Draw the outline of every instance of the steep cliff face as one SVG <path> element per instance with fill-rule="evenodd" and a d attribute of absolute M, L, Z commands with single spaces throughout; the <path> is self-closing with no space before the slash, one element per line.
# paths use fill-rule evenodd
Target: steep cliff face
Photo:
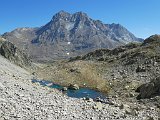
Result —
<path fill-rule="evenodd" d="M 79 12 L 72 14 L 68 13 L 64 11 L 60 11 L 60 12 L 53 16 L 52 20 L 50 22 L 43 26 L 39 28 L 19 28 L 9 33 L 5 33 L 3 36 L 14 43 L 20 48 L 25 51 L 29 53 L 31 57 L 35 60 L 49 60 L 63 58 L 67 58 L 75 56 L 82 54 L 101 48 L 107 48 L 111 49 L 124 44 L 135 41 L 141 41 L 141 39 L 137 38 L 125 28 L 119 24 L 105 24 L 98 20 L 94 20 L 88 17 L 86 13 Z"/>
<path fill-rule="evenodd" d="M 27 55 L 20 50 L 13 44 L 11 42 L 5 41 L 1 44 L 0 49 L 0 54 L 12 62 L 22 67 L 26 67 L 31 65 L 31 61 L 29 59 Z"/>

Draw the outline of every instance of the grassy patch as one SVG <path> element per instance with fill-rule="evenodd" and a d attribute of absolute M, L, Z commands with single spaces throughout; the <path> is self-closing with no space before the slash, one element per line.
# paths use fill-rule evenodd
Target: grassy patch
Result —
<path fill-rule="evenodd" d="M 41 68 L 36 71 L 38 77 L 39 77 L 42 79 L 48 80 L 52 80 L 55 83 L 60 84 L 64 86 L 68 86 L 71 84 L 77 84 L 81 87 L 85 87 L 95 89 L 99 91 L 108 92 L 109 90 L 109 88 L 106 80 L 103 80 L 100 72 L 98 72 L 97 67 L 93 62 L 83 61 L 76 61 L 74 62 L 60 62 L 54 63 L 50 65 L 46 65 L 45 67 Z"/>

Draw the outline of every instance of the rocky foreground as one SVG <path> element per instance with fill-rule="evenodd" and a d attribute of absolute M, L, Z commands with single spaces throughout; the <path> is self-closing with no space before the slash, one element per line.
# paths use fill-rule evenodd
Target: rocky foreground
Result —
<path fill-rule="evenodd" d="M 91 99 L 87 101 L 87 100 L 82 99 L 70 98 L 66 96 L 57 90 L 44 87 L 37 84 L 31 82 L 31 78 L 30 74 L 23 69 L 14 65 L 7 60 L 0 56 L 0 120 L 87 120 L 91 119 L 92 120 L 108 120 L 112 119 L 133 120 L 135 119 L 140 120 L 158 120 L 158 112 L 157 108 L 153 106 L 151 107 L 146 107 L 145 105 L 138 103 L 123 103 L 116 99 L 110 98 L 113 104 L 103 104 L 99 102 L 95 102 Z"/>

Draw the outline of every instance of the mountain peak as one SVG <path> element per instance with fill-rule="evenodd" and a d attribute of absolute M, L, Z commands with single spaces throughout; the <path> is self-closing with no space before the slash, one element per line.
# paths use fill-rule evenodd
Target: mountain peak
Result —
<path fill-rule="evenodd" d="M 56 21 L 60 19 L 64 19 L 65 20 L 71 18 L 71 17 L 82 20 L 83 19 L 88 18 L 88 15 L 86 13 L 79 11 L 81 12 L 77 12 L 73 14 L 71 14 L 63 10 L 60 11 L 53 16 L 52 21 Z"/>
<path fill-rule="evenodd" d="M 65 11 L 61 10 L 61 11 L 57 13 L 53 16 L 52 21 L 56 19 L 63 18 L 68 18 L 71 14 Z"/>
<path fill-rule="evenodd" d="M 79 11 L 81 12 L 77 12 L 72 15 L 76 17 L 79 18 L 88 18 L 88 15 L 86 13 Z"/>
<path fill-rule="evenodd" d="M 71 14 L 63 10 L 60 11 L 56 14 L 62 15 L 67 14 Z"/>
<path fill-rule="evenodd" d="M 89 16 L 87 14 L 81 11 L 80 12 L 76 12 L 75 15 L 85 16 Z"/>
<path fill-rule="evenodd" d="M 104 24 L 103 22 L 96 20 L 94 20 L 87 15 L 87 14 L 82 12 L 78 12 L 71 14 L 65 11 L 61 11 L 54 15 L 51 21 L 38 29 L 30 30 L 22 29 L 21 31 L 17 30 L 15 31 L 17 32 L 12 32 L 5 35 L 5 38 L 10 39 L 8 40 L 14 41 L 15 39 L 15 43 L 20 42 L 21 42 L 21 45 L 22 49 L 29 50 L 27 51 L 31 56 L 35 56 L 40 60 L 46 59 L 51 59 L 66 58 L 89 52 L 96 49 L 105 48 L 111 49 L 124 44 L 135 41 L 136 41 L 140 40 L 137 38 L 125 28 L 119 24 Z M 30 45 L 34 48 L 32 49 L 26 48 L 26 45 L 30 46 Z M 23 44 L 25 40 L 26 44 Z"/>

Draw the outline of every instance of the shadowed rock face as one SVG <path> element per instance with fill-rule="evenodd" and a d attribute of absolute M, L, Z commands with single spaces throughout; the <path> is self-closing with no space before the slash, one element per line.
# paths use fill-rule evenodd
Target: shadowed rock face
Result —
<path fill-rule="evenodd" d="M 22 67 L 26 67 L 31 65 L 31 61 L 27 58 L 29 57 L 21 51 L 13 44 L 10 42 L 7 41 L 3 42 L 0 48 L 0 54 L 12 62 Z"/>
<path fill-rule="evenodd" d="M 94 20 L 88 17 L 87 14 L 80 12 L 74 13 L 76 14 L 72 14 L 62 11 L 60 11 L 60 12 L 53 16 L 52 20 L 50 22 L 43 26 L 39 28 L 19 28 L 9 33 L 6 33 L 2 36 L 4 37 L 8 40 L 13 42 L 14 43 L 20 48 L 30 54 L 31 57 L 35 60 L 49 60 L 63 58 L 67 58 L 75 56 L 82 54 L 101 48 L 107 48 L 111 49 L 124 44 L 135 41 L 139 41 L 142 40 L 137 38 L 125 28 L 119 24 L 104 24 L 100 21 L 98 20 Z"/>
<path fill-rule="evenodd" d="M 137 99 L 141 99 L 155 97 L 153 96 L 160 95 L 160 77 L 158 77 L 154 79 L 149 83 L 144 84 L 140 86 L 137 90 L 137 92 L 141 92 L 140 93 L 137 97 Z"/>

